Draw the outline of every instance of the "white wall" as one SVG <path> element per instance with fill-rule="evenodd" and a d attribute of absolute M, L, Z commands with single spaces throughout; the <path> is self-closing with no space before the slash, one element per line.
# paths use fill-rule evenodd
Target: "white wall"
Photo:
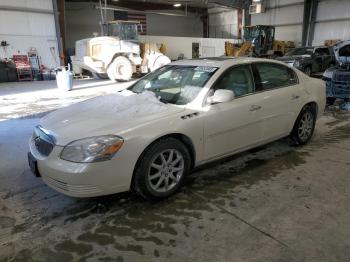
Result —
<path fill-rule="evenodd" d="M 43 65 L 49 68 L 54 68 L 59 65 L 58 50 L 55 28 L 54 18 L 53 14 L 12 11 L 0 10 L 0 41 L 6 41 L 10 44 L 6 49 L 0 48 L 0 58 L 8 58 L 15 54 L 26 54 L 32 46 L 37 49 L 38 53 L 42 60 Z M 32 8 L 53 12 L 52 1 L 48 0 L 20 0 L 12 1 L 0 0 L 0 6 L 6 6 Z"/>
<path fill-rule="evenodd" d="M 316 21 L 318 21 L 315 26 L 314 40 L 312 44 L 316 45 L 324 44 L 324 40 L 331 39 L 335 39 L 346 40 L 350 39 L 350 0 L 327 0 L 319 2 L 318 6 L 317 15 Z M 325 20 L 338 19 L 342 19 L 344 18 L 348 20 L 336 21 L 325 21 Z M 326 22 L 320 22 L 324 21 Z"/>
<path fill-rule="evenodd" d="M 229 8 L 210 8 L 212 9 L 208 9 L 209 17 L 209 37 L 216 38 L 237 38 L 239 33 L 238 26 L 238 10 Z"/>
<path fill-rule="evenodd" d="M 296 45 L 300 45 L 302 40 L 302 32 L 303 10 L 303 5 L 297 3 L 303 2 L 300 0 L 267 0 L 266 5 L 267 9 L 265 13 L 259 14 L 255 14 L 251 16 L 251 25 L 274 25 L 276 28 L 276 32 L 275 36 L 276 40 L 294 41 Z M 290 5 L 295 3 L 297 5 Z M 287 5 L 289 6 L 282 6 Z"/>
<path fill-rule="evenodd" d="M 140 39 L 143 42 L 157 43 L 158 44 L 164 43 L 167 48 L 166 54 L 171 60 L 176 60 L 180 54 L 184 54 L 184 58 L 191 59 L 192 57 L 192 43 L 199 43 L 200 47 L 199 49 L 200 57 L 209 57 L 220 56 L 224 55 L 225 51 L 225 41 L 229 41 L 233 43 L 237 43 L 241 40 L 233 39 L 206 38 L 182 37 L 160 36 L 148 36 L 141 36 Z"/>

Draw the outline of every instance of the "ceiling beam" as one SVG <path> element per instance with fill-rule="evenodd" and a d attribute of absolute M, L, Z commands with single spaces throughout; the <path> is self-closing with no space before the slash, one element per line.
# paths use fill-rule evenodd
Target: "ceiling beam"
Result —
<path fill-rule="evenodd" d="M 240 9 L 248 9 L 252 2 L 252 0 L 208 0 L 208 3 L 211 3 L 220 5 L 233 8 Z"/>
<path fill-rule="evenodd" d="M 169 4 L 151 2 L 139 1 L 118 1 L 116 2 L 111 0 L 107 0 L 108 5 L 140 11 L 155 10 L 160 10 L 185 11 L 186 7 L 184 3 L 181 7 L 174 7 L 172 3 L 167 3 Z M 195 7 L 188 5 L 187 7 L 187 11 L 189 12 L 200 13 L 204 13 L 206 12 L 206 8 Z M 86 2 L 86 0 L 65 0 L 68 2 Z M 97 3 L 100 1 L 96 0 L 92 0 L 91 2 Z"/>

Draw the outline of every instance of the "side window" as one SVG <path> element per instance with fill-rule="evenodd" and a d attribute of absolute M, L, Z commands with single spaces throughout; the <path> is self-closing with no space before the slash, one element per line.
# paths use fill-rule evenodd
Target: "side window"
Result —
<path fill-rule="evenodd" d="M 220 78 L 216 83 L 214 87 L 215 90 L 219 89 L 223 89 L 232 90 L 234 93 L 236 98 L 237 97 L 252 93 L 254 92 L 254 83 L 253 79 L 250 65 L 243 65 L 241 66 L 236 66 L 232 68 L 227 70 Z"/>
<path fill-rule="evenodd" d="M 323 55 L 330 55 L 329 48 L 322 48 L 322 51 Z"/>
<path fill-rule="evenodd" d="M 260 85 L 263 90 L 278 88 L 280 87 L 294 85 L 298 83 L 298 80 L 296 75 L 293 70 L 289 68 L 286 66 L 273 63 L 256 63 L 255 65 L 260 77 Z"/>
<path fill-rule="evenodd" d="M 327 48 L 318 48 L 315 50 L 315 54 L 318 55 L 330 55 L 329 49 Z"/>

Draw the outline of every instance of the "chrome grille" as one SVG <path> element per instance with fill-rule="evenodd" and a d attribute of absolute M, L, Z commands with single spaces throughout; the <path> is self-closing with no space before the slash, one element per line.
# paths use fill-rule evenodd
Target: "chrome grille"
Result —
<path fill-rule="evenodd" d="M 341 71 L 337 72 L 334 72 L 333 74 L 333 78 L 332 80 L 336 82 L 345 82 L 350 83 L 350 72 L 346 72 Z"/>
<path fill-rule="evenodd" d="M 48 156 L 52 151 L 55 145 L 53 137 L 43 131 L 43 130 L 40 126 L 36 126 L 38 127 L 35 127 L 33 135 L 33 142 L 35 146 L 35 147 L 40 154 L 44 156 Z"/>

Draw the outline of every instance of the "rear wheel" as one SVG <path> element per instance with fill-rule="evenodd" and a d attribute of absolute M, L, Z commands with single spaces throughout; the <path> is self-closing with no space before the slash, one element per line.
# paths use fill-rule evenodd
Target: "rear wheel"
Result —
<path fill-rule="evenodd" d="M 191 158 L 189 152 L 184 144 L 175 138 L 166 138 L 159 141 L 150 146 L 142 156 L 136 168 L 134 176 L 134 187 L 140 195 L 147 199 L 160 199 L 165 198 L 175 193 L 182 185 L 187 174 L 189 173 L 191 164 Z"/>
<path fill-rule="evenodd" d="M 123 56 L 119 56 L 114 59 L 107 69 L 107 74 L 110 79 L 114 81 L 128 81 L 132 78 L 133 68 L 130 60 Z"/>
<path fill-rule="evenodd" d="M 316 120 L 316 111 L 314 107 L 310 105 L 308 105 L 303 108 L 296 121 L 292 131 L 291 136 L 292 140 L 298 145 L 303 145 L 307 143 L 312 138 L 315 126 Z"/>

